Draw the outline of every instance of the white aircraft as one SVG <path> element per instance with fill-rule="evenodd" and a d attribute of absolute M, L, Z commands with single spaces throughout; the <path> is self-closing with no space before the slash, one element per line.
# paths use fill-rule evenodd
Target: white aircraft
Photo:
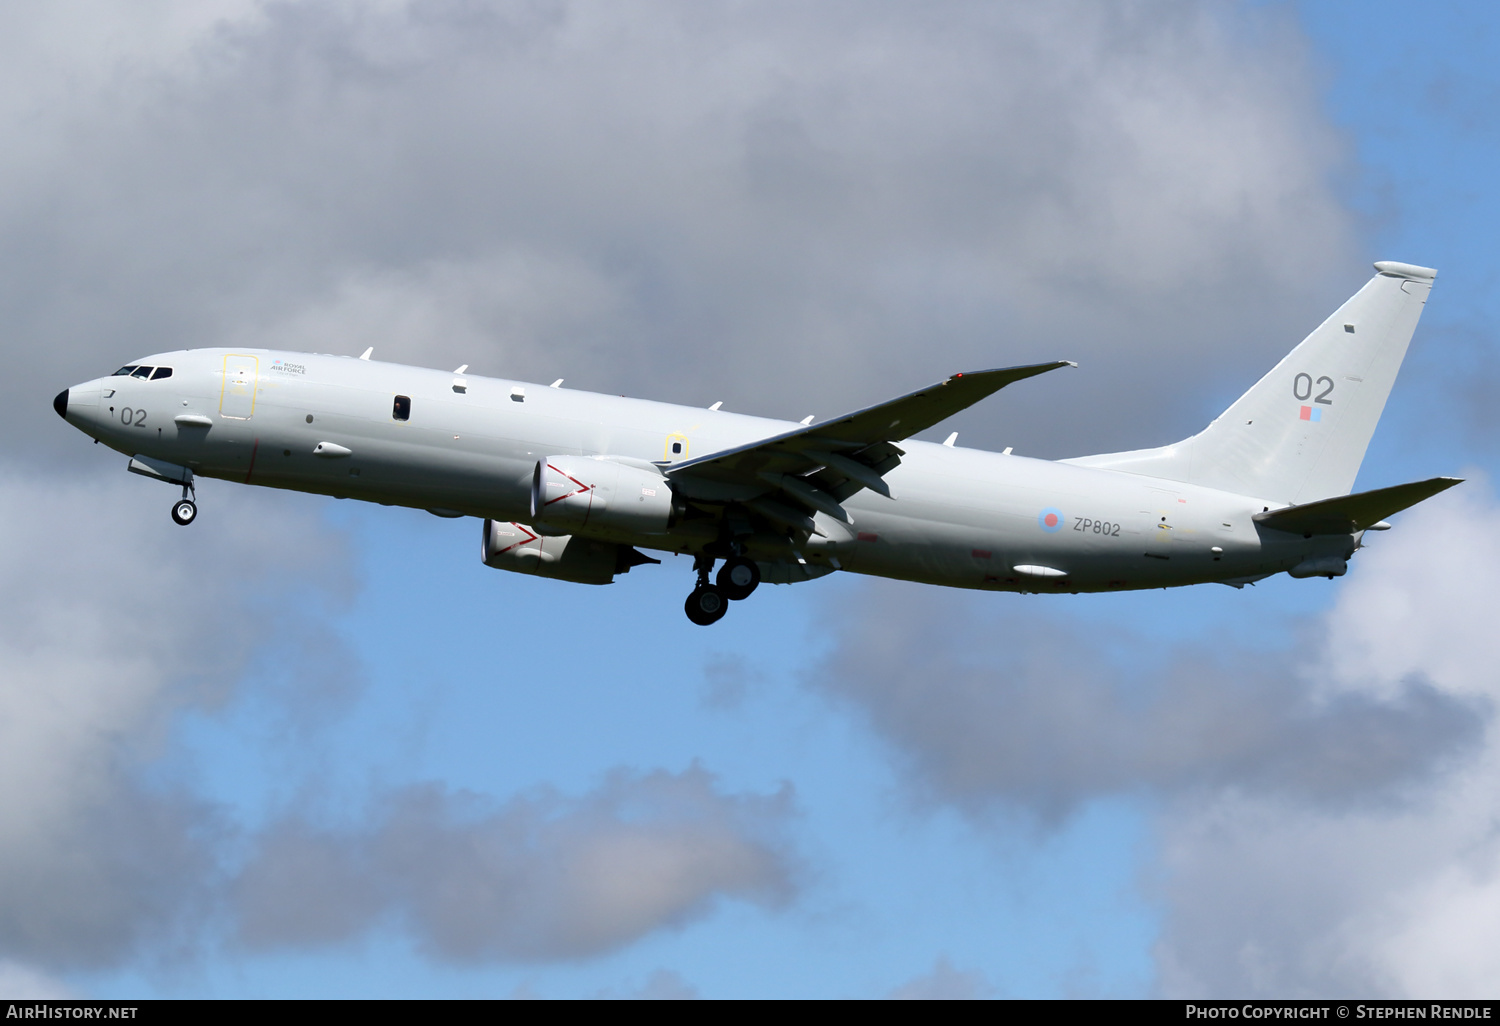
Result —
<path fill-rule="evenodd" d="M 353 358 L 249 349 L 198 349 L 149 356 L 57 395 L 53 406 L 71 425 L 130 457 L 129 470 L 183 488 L 172 518 L 183 525 L 196 518 L 194 478 L 201 476 L 425 509 L 439 516 L 482 519 L 482 561 L 493 568 L 601 585 L 651 559 L 639 549 L 693 554 L 697 581 L 685 605 L 693 623 L 711 624 L 764 581 L 792 584 L 839 570 L 965 588 L 1025 592 L 1114 591 L 1218 582 L 1239 587 L 1282 571 L 1299 578 L 1343 575 L 1366 530 L 1386 530 L 1385 518 L 1460 482 L 1448 477 L 1349 494 L 1436 274 L 1432 269 L 1380 261 L 1377 275 L 1206 429 L 1170 446 L 1051 462 L 912 440 L 911 436 L 1017 381 L 1072 364 L 1062 361 L 960 374 L 902 397 L 820 423 L 791 423 L 705 409 L 466 375 Z"/>

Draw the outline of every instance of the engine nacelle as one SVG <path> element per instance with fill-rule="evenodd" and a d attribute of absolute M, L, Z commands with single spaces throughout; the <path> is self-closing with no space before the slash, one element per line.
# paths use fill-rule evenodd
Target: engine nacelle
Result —
<path fill-rule="evenodd" d="M 579 530 L 585 528 L 608 528 L 639 534 L 665 534 L 673 520 L 674 496 L 668 481 L 655 466 L 622 463 L 606 457 L 553 456 L 537 462 L 533 477 L 531 508 L 534 519 L 548 528 Z"/>
<path fill-rule="evenodd" d="M 1288 575 L 1294 578 L 1304 579 L 1316 576 L 1325 576 L 1331 579 L 1338 576 L 1343 576 L 1347 571 L 1347 561 L 1336 555 L 1325 555 L 1306 559 L 1287 571 Z"/>
<path fill-rule="evenodd" d="M 481 556 L 483 563 L 493 568 L 586 584 L 609 584 L 617 574 L 628 572 L 632 566 L 655 561 L 628 546 L 568 535 L 546 536 L 523 524 L 488 520 L 483 523 Z"/>

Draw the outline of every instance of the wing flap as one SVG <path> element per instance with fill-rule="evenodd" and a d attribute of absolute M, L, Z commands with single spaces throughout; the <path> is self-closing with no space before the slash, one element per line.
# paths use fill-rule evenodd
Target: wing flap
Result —
<path fill-rule="evenodd" d="M 1273 529 L 1305 535 L 1330 535 L 1347 534 L 1369 529 L 1390 515 L 1399 512 L 1462 482 L 1458 478 L 1439 477 L 1432 479 L 1325 499 L 1253 515 L 1254 522 Z"/>

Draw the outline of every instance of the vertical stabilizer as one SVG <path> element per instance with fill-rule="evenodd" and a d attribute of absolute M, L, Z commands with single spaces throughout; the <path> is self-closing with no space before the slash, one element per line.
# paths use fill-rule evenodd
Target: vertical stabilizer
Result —
<path fill-rule="evenodd" d="M 1200 434 L 1166 447 L 1077 458 L 1065 462 L 1195 484 L 1258 497 L 1298 503 L 1349 493 L 1391 389 L 1437 272 L 1431 269 L 1389 261 L 1374 264 L 1378 274 Z"/>

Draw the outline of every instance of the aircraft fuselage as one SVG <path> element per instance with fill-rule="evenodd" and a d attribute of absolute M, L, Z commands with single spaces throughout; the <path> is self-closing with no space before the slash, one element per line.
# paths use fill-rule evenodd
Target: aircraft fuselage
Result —
<path fill-rule="evenodd" d="M 76 386 L 60 397 L 68 422 L 119 452 L 185 467 L 198 476 L 533 525 L 533 482 L 538 462 L 552 456 L 613 457 L 668 469 L 675 464 L 794 430 L 798 424 L 734 413 L 344 357 L 259 350 L 199 349 L 146 356 L 137 365 L 172 369 L 169 377 L 110 376 Z M 816 531 L 802 538 L 762 527 L 739 539 L 748 558 L 787 568 L 788 581 L 839 570 L 956 587 L 1036 592 L 1129 590 L 1259 578 L 1325 556 L 1346 560 L 1359 543 L 1359 534 L 1301 536 L 1255 523 L 1252 516 L 1284 503 L 1145 476 L 904 439 L 900 465 L 885 475 L 893 498 L 865 489 L 842 500 L 848 523 L 818 512 Z M 586 532 L 592 539 L 651 550 L 701 554 L 722 536 L 716 521 L 685 513 L 662 532 L 642 533 L 606 526 Z"/>

